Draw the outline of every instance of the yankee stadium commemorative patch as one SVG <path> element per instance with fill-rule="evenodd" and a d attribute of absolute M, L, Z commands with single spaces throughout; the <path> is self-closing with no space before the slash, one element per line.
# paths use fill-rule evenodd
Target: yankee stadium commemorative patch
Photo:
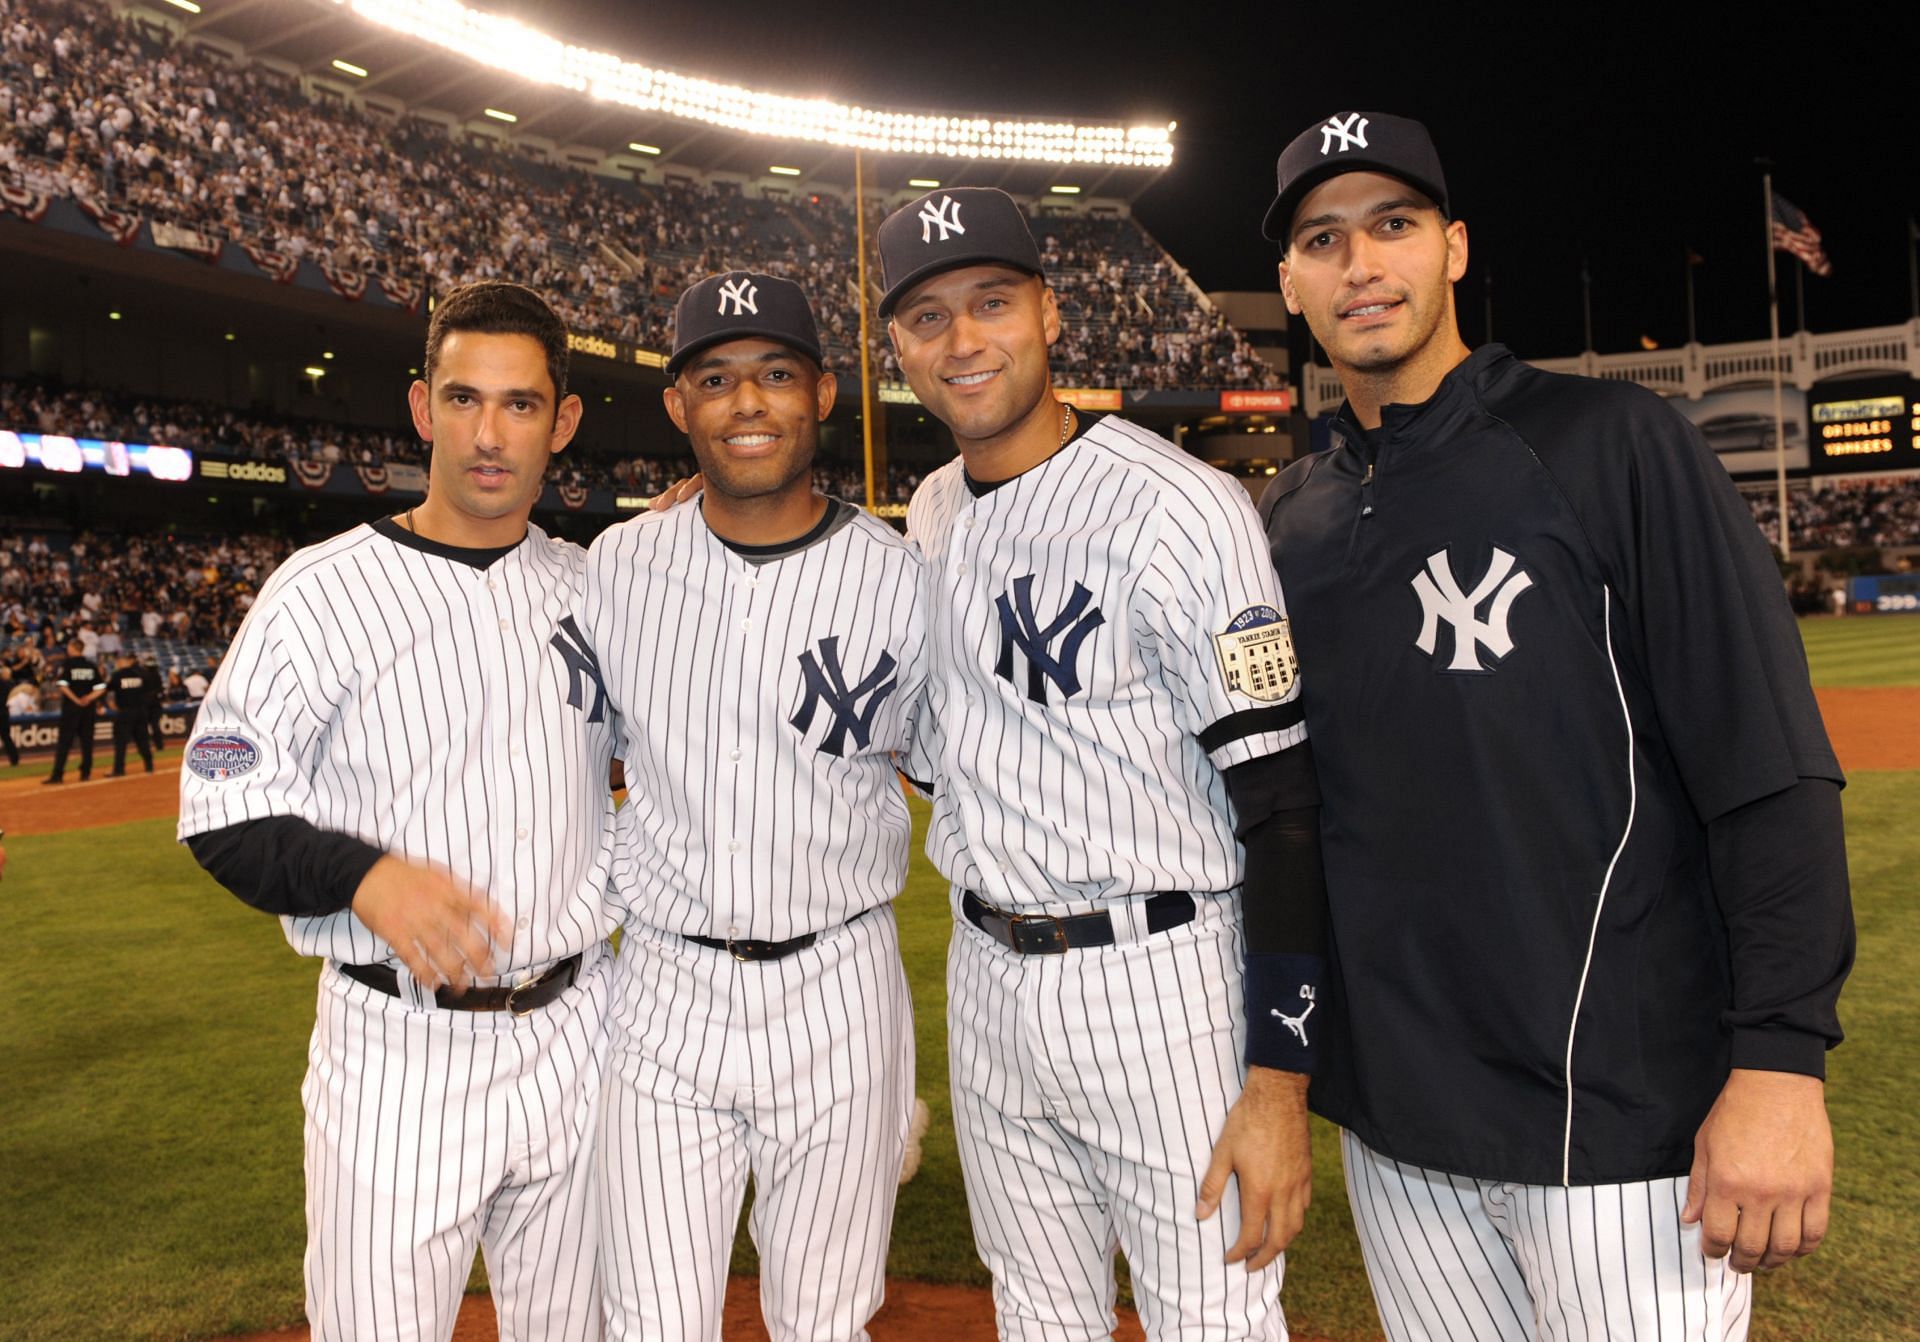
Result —
<path fill-rule="evenodd" d="M 214 732 L 191 741 L 186 751 L 185 765 L 196 776 L 211 782 L 227 781 L 251 771 L 259 763 L 260 755 L 258 747 L 245 737 L 233 732 Z"/>
<path fill-rule="evenodd" d="M 1269 605 L 1257 605 L 1243 610 L 1233 618 L 1225 631 L 1213 636 L 1225 689 L 1265 702 L 1279 701 L 1288 694 L 1297 676 L 1298 664 L 1291 638 L 1289 622 Z"/>

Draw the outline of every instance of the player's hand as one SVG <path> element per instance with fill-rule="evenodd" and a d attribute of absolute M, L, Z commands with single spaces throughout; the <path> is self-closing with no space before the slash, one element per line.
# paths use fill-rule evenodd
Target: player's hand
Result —
<path fill-rule="evenodd" d="M 693 476 L 679 481 L 669 486 L 649 502 L 649 509 L 655 511 L 665 511 L 692 498 L 703 488 L 704 480 L 703 475 L 697 473 Z"/>
<path fill-rule="evenodd" d="M 1712 1259 L 1730 1256 L 1729 1264 L 1737 1273 L 1773 1268 L 1816 1250 L 1828 1228 L 1833 1167 L 1833 1143 L 1820 1078 L 1786 1072 L 1734 1069 L 1697 1134 L 1682 1222 L 1702 1225 L 1703 1252 Z"/>
<path fill-rule="evenodd" d="M 508 919 L 483 896 L 438 869 L 414 864 L 390 855 L 380 858 L 364 877 L 353 898 L 352 909 L 361 922 L 391 945 L 416 980 L 431 992 L 444 984 L 461 991 L 477 978 L 493 974 L 494 948 L 510 943 L 512 932 Z"/>
<path fill-rule="evenodd" d="M 1245 1088 L 1229 1113 L 1200 1187 L 1196 1216 L 1205 1221 L 1218 1209 L 1230 1174 L 1238 1179 L 1241 1216 L 1240 1235 L 1224 1257 L 1227 1264 L 1245 1260 L 1250 1273 L 1272 1263 L 1300 1232 L 1313 1190 L 1307 1104 L 1307 1075 L 1251 1066 Z"/>

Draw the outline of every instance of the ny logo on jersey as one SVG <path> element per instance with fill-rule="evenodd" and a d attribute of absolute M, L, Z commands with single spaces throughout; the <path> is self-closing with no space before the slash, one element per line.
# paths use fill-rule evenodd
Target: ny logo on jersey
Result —
<path fill-rule="evenodd" d="M 757 286 L 744 277 L 721 283 L 717 311 L 718 315 L 728 315 L 731 306 L 731 315 L 739 316 L 751 313 L 757 315 Z"/>
<path fill-rule="evenodd" d="M 1050 679 L 1067 699 L 1082 689 L 1077 665 L 1080 651 L 1089 636 L 1105 622 L 1099 607 L 1091 607 L 1092 593 L 1078 581 L 1061 612 L 1046 626 L 1040 627 L 1032 607 L 1032 586 L 1036 575 L 1030 574 L 1015 580 L 1010 591 L 995 598 L 1003 633 L 995 673 L 1013 684 L 1013 651 L 1016 645 L 1028 660 L 1027 697 L 1037 703 L 1046 703 L 1045 684 Z M 1049 652 L 1052 642 L 1065 632 L 1058 658 Z"/>
<path fill-rule="evenodd" d="M 844 758 L 847 737 L 851 733 L 857 750 L 869 745 L 872 723 L 880 705 L 897 689 L 897 679 L 892 678 L 897 665 L 892 655 L 883 649 L 872 671 L 857 684 L 848 687 L 840 661 L 837 635 L 819 639 L 817 660 L 812 650 L 800 653 L 799 661 L 807 696 L 789 722 L 804 735 L 810 728 L 817 708 L 823 701 L 835 717 L 817 748 L 822 753 Z"/>
<path fill-rule="evenodd" d="M 1305 1021 L 1315 1006 L 1315 988 L 1310 984 L 1303 984 L 1299 990 L 1299 997 L 1307 1003 L 1305 1009 L 1296 1016 L 1288 1015 L 1277 1008 L 1270 1008 L 1270 1015 L 1280 1020 L 1285 1027 L 1294 1033 L 1303 1047 L 1309 1045 L 1305 1025 Z"/>
<path fill-rule="evenodd" d="M 593 702 L 586 720 L 596 723 L 604 719 L 606 694 L 599 663 L 571 616 L 563 616 L 559 622 L 559 628 L 550 641 L 553 647 L 558 650 L 567 669 L 569 678 L 567 704 L 578 711 L 582 706 L 583 682 L 590 680 L 595 690 Z"/>
<path fill-rule="evenodd" d="M 1323 138 L 1321 152 L 1323 156 L 1329 153 L 1336 137 L 1339 141 L 1339 152 L 1343 153 L 1352 147 L 1367 148 L 1366 129 L 1370 121 L 1357 112 L 1349 114 L 1344 120 L 1336 117 L 1330 119 L 1322 128 Z"/>
<path fill-rule="evenodd" d="M 1485 672 L 1491 669 L 1480 662 L 1478 650 L 1483 643 L 1496 662 L 1506 657 L 1515 646 L 1507 628 L 1512 606 L 1517 597 L 1533 586 L 1533 579 L 1523 570 L 1516 571 L 1514 556 L 1495 546 L 1486 572 L 1470 592 L 1463 593 L 1451 570 L 1448 555 L 1444 549 L 1429 556 L 1426 570 L 1413 577 L 1412 586 L 1422 606 L 1422 624 L 1414 645 L 1430 656 L 1434 656 L 1439 623 L 1444 620 L 1453 630 L 1454 646 L 1451 660 L 1444 670 L 1459 672 Z M 1491 602 L 1484 621 L 1476 615 L 1483 602 Z"/>
<path fill-rule="evenodd" d="M 966 230 L 960 222 L 960 204 L 944 194 L 939 203 L 928 202 L 924 204 L 918 216 L 923 225 L 923 243 L 931 243 L 937 240 L 931 235 L 936 227 L 940 231 L 937 241 L 946 242 L 951 234 L 965 235 Z"/>

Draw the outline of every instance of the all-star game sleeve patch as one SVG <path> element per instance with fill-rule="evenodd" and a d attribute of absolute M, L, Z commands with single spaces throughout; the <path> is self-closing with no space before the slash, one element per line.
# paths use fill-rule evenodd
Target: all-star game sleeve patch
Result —
<path fill-rule="evenodd" d="M 1298 663 L 1291 637 L 1289 622 L 1271 605 L 1256 605 L 1239 612 L 1230 622 L 1226 630 L 1213 637 L 1225 689 L 1262 702 L 1276 702 L 1285 698 L 1297 679 Z"/>
<path fill-rule="evenodd" d="M 198 737 L 188 746 L 185 756 L 185 766 L 195 775 L 210 782 L 227 782 L 249 772 L 259 763 L 260 751 L 252 741 L 236 732 L 216 731 Z"/>

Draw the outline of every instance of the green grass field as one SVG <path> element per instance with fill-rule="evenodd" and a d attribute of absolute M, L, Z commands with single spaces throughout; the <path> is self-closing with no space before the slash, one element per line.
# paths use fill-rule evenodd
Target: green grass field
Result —
<path fill-rule="evenodd" d="M 11 1213 L 0 1224 L 0 1340 L 192 1339 L 298 1320 L 302 1231 L 299 1099 L 316 970 L 287 950 L 276 925 L 217 890 L 171 840 L 171 821 L 147 821 L 57 836 L 12 838 L 0 907 L 0 1180 Z M 1840 1153 L 1833 1232 L 1820 1254 L 1760 1283 L 1753 1336 L 1766 1342 L 1856 1342 L 1919 1337 L 1920 1255 L 1913 1254 L 1904 1224 L 1920 1206 L 1920 1085 L 1910 1067 L 1920 1050 L 1920 942 L 1911 873 L 1920 869 L 1920 771 L 1856 773 L 1845 796 L 1861 954 L 1842 1007 L 1850 1042 L 1831 1057 L 1830 1101 Z M 894 1274 L 939 1281 L 984 1281 L 970 1241 L 945 1088 L 943 969 L 948 917 L 939 879 L 918 859 L 899 907 L 910 978 L 915 982 L 920 1086 L 935 1115 L 922 1173 L 901 1195 L 890 1264 Z M 1297 1331 L 1347 1340 L 1378 1336 L 1328 1130 L 1317 1134 L 1315 1202 L 1305 1234 L 1289 1257 L 1286 1306 Z M 1804 627 L 1816 684 L 1920 684 L 1920 618 L 1812 621 Z"/>

